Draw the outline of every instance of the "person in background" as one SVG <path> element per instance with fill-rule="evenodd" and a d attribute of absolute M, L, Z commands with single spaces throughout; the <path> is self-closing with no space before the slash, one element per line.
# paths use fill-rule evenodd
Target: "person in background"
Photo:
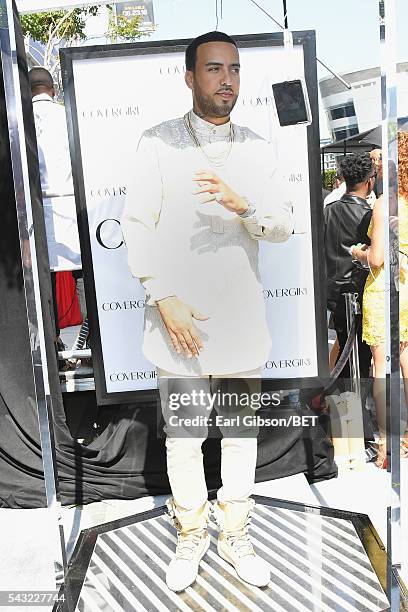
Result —
<path fill-rule="evenodd" d="M 335 178 L 334 187 L 332 191 L 324 197 L 324 207 L 328 206 L 327 205 L 339 200 L 346 192 L 346 184 L 339 168 L 336 173 Z M 367 197 L 366 199 L 372 208 L 377 197 L 374 189 Z"/>
<path fill-rule="evenodd" d="M 385 288 L 384 257 L 384 205 L 382 196 L 376 201 L 367 235 L 371 238 L 371 245 L 353 246 L 352 255 L 362 263 L 368 265 L 370 272 L 365 283 L 363 305 L 363 339 L 369 345 L 373 356 L 375 373 L 373 393 L 379 430 L 378 455 L 376 465 L 380 468 L 387 468 L 386 439 L 386 409 L 385 384 L 386 368 L 384 292 Z M 400 363 L 404 381 L 405 399 L 408 406 L 408 132 L 398 132 L 398 214 L 400 274 L 398 279 L 400 316 Z M 408 458 L 408 430 L 406 429 L 401 442 L 401 455 Z"/>
<path fill-rule="evenodd" d="M 383 192 L 383 177 L 382 156 L 382 152 L 381 148 L 376 147 L 371 150 L 370 154 L 370 158 L 372 159 L 376 172 L 376 178 L 374 186 L 374 192 L 377 199 Z"/>
<path fill-rule="evenodd" d="M 30 70 L 29 75 L 32 97 L 37 143 L 47 242 L 52 282 L 57 346 L 62 348 L 63 344 L 59 337 L 58 311 L 56 297 L 56 270 L 73 270 L 82 317 L 86 318 L 86 307 L 81 266 L 81 260 L 76 211 L 65 111 L 64 107 L 55 102 L 55 90 L 52 76 L 49 71 L 41 67 L 35 67 Z"/>
<path fill-rule="evenodd" d="M 347 339 L 347 323 L 344 293 L 358 293 L 361 301 L 364 284 L 367 275 L 366 271 L 357 269 L 350 255 L 350 248 L 357 243 L 368 243 L 367 232 L 372 212 L 371 208 L 366 199 L 372 190 L 375 178 L 375 172 L 373 164 L 368 154 L 351 154 L 343 158 L 340 163 L 340 170 L 346 186 L 346 192 L 341 199 L 326 206 L 324 210 L 324 244 L 327 279 L 327 307 L 333 314 L 332 319 L 339 343 L 340 356 Z M 371 362 L 371 353 L 369 347 L 362 340 L 361 323 L 357 330 L 359 353 L 360 374 L 362 378 L 368 379 Z M 340 375 L 344 378 L 349 378 L 350 374 L 348 362 Z"/>
<path fill-rule="evenodd" d="M 324 207 L 333 202 L 340 200 L 343 195 L 345 194 L 346 190 L 346 185 L 343 177 L 339 169 L 337 169 L 335 177 L 334 187 L 332 191 L 324 198 Z"/>
<path fill-rule="evenodd" d="M 327 193 L 323 195 L 323 206 L 325 207 L 333 202 L 337 201 L 345 194 L 346 188 L 344 180 L 339 169 L 337 167 L 333 189 Z M 331 348 L 329 356 L 329 367 L 330 371 L 333 369 L 339 355 L 339 342 L 337 337 L 336 337 Z M 332 314 L 328 310 L 328 316 L 329 328 L 333 330 L 332 323 Z"/>

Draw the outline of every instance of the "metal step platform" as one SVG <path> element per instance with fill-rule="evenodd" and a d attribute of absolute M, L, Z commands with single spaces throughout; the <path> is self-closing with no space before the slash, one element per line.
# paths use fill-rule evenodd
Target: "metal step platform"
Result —
<path fill-rule="evenodd" d="M 366 515 L 285 501 L 266 497 L 254 496 L 256 502 L 250 532 L 257 553 L 269 562 L 271 569 L 271 582 L 263 589 L 249 586 L 238 578 L 233 568 L 218 556 L 216 548 L 217 528 L 213 522 L 210 526 L 211 547 L 201 562 L 197 582 L 179 595 L 170 591 L 165 584 L 165 570 L 173 554 L 176 541 L 175 530 L 168 520 L 162 507 L 82 531 L 70 561 L 65 586 L 60 590 L 61 601 L 53 607 L 58 612 L 92 612 L 175 611 L 305 612 L 376 612 L 389 610 L 389 603 L 384 591 L 387 562 L 386 553 L 377 533 Z"/>

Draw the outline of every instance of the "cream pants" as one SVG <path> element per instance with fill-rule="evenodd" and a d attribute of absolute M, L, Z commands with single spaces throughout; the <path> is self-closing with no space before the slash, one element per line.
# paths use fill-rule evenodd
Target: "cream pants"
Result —
<path fill-rule="evenodd" d="M 194 511 L 202 507 L 208 496 L 203 463 L 202 444 L 208 436 L 208 427 L 203 420 L 211 415 L 208 406 L 201 402 L 193 406 L 191 401 L 186 405 L 174 408 L 174 397 L 184 393 L 191 398 L 196 393 L 216 394 L 215 410 L 225 423 L 219 425 L 223 437 L 221 441 L 221 474 L 222 486 L 217 493 L 217 498 L 220 502 L 233 501 L 244 501 L 251 495 L 254 483 L 257 454 L 257 427 L 244 425 L 241 418 L 245 413 L 253 416 L 257 413 L 251 408 L 233 405 L 233 401 L 224 401 L 224 397 L 229 397 L 228 392 L 238 393 L 240 398 L 251 393 L 259 393 L 261 388 L 260 369 L 220 376 L 182 377 L 158 368 L 157 372 L 162 412 L 165 422 L 167 461 L 167 470 L 174 501 L 181 511 Z M 227 419 L 240 414 L 239 425 L 229 426 Z M 184 426 L 186 420 L 198 416 L 199 425 Z"/>

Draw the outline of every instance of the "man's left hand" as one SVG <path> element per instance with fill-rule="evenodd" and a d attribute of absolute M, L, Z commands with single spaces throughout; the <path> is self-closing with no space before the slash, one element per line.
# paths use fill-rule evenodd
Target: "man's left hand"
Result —
<path fill-rule="evenodd" d="M 246 200 L 233 191 L 230 187 L 215 174 L 209 171 L 197 171 L 193 180 L 200 186 L 194 193 L 195 195 L 206 194 L 206 199 L 201 199 L 202 203 L 209 202 L 219 203 L 228 210 L 235 213 L 240 214 L 244 213 L 248 208 Z"/>

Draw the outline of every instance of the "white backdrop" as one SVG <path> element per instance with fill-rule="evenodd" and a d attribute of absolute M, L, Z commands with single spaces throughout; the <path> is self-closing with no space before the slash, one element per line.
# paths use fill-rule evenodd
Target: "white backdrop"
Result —
<path fill-rule="evenodd" d="M 176 52 L 116 57 L 96 57 L 89 59 L 72 59 L 85 192 L 106 383 L 107 392 L 121 392 L 155 387 L 155 369 L 141 354 L 144 308 L 144 292 L 137 279 L 132 278 L 127 263 L 127 253 L 122 241 L 119 223 L 126 196 L 126 190 L 139 137 L 144 130 L 167 119 L 183 115 L 191 106 L 191 93 L 184 83 L 184 54 Z M 279 47 L 253 47 L 241 49 L 241 93 L 232 115 L 234 122 L 248 127 L 273 142 L 276 148 L 279 170 L 283 175 L 282 193 L 273 193 L 270 197 L 293 201 L 295 215 L 295 234 L 284 244 L 261 244 L 260 261 L 268 319 L 274 346 L 263 372 L 263 377 L 280 378 L 309 377 L 318 376 L 314 299 L 307 136 L 305 126 L 279 127 L 272 95 L 271 83 L 304 76 L 303 51 L 297 47 L 291 52 Z"/>

